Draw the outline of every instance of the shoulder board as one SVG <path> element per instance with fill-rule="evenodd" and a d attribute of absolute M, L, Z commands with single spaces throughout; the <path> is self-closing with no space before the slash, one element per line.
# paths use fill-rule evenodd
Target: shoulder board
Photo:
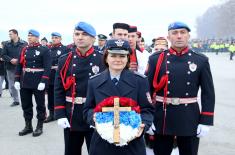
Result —
<path fill-rule="evenodd" d="M 209 58 L 205 55 L 201 53 L 197 52 L 196 52 L 192 50 L 192 54 L 193 53 L 204 58 L 208 59 Z"/>
<path fill-rule="evenodd" d="M 140 73 L 135 71 L 134 74 L 140 77 L 145 78 L 146 78 L 146 76 L 142 74 L 140 74 Z"/>
<path fill-rule="evenodd" d="M 96 74 L 90 77 L 90 79 L 94 79 L 94 78 L 99 76 L 101 73 L 97 73 L 99 74 Z"/>

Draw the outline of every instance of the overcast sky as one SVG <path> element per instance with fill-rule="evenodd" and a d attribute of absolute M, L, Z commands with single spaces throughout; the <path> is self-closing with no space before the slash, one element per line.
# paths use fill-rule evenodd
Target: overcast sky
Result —
<path fill-rule="evenodd" d="M 112 24 L 116 22 L 125 22 L 131 25 L 137 26 L 139 31 L 141 31 L 143 36 L 149 44 L 153 38 L 159 36 L 167 36 L 167 28 L 170 23 L 174 21 L 182 21 L 188 24 L 192 30 L 192 37 L 195 37 L 195 21 L 197 17 L 201 15 L 210 7 L 218 4 L 221 0 L 115 0 L 68 0 L 37 0 L 39 1 L 31 0 L 0 0 L 0 41 L 7 40 L 8 38 L 8 30 L 14 28 L 18 30 L 21 38 L 26 39 L 27 37 L 27 31 L 32 28 L 38 30 L 41 38 L 45 36 L 50 40 L 50 33 L 54 31 L 60 32 L 63 36 L 63 43 L 67 44 L 72 42 L 72 34 L 75 24 L 80 21 L 84 21 L 90 23 L 95 27 L 97 34 L 101 33 L 108 35 L 112 30 Z"/>

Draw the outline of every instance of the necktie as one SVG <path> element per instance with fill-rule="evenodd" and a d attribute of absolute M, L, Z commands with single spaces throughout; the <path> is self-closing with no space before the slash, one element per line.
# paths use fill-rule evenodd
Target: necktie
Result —
<path fill-rule="evenodd" d="M 118 80 L 115 78 L 113 78 L 112 81 L 114 84 L 115 85 L 119 84 L 118 83 Z"/>

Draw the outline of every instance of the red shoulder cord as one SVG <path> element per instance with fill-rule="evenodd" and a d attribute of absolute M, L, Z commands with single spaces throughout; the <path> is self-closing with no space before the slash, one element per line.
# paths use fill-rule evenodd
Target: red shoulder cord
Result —
<path fill-rule="evenodd" d="M 164 92 L 163 107 L 164 114 L 163 121 L 163 134 L 165 134 L 166 120 L 166 102 L 168 87 L 167 82 L 168 84 L 168 75 L 166 74 L 162 76 L 159 83 L 157 81 L 159 75 L 160 69 L 164 59 L 164 52 L 162 52 L 159 57 L 156 65 L 156 68 L 153 81 L 154 92 L 153 95 L 153 103 L 156 103 L 156 93 L 163 88 L 164 88 Z M 167 70 L 167 63 L 165 63 L 166 67 L 166 72 Z"/>
<path fill-rule="evenodd" d="M 25 56 L 24 56 L 27 49 L 27 46 L 25 46 L 22 50 L 20 57 L 20 64 L 22 64 L 22 67 L 25 68 L 26 63 Z"/>

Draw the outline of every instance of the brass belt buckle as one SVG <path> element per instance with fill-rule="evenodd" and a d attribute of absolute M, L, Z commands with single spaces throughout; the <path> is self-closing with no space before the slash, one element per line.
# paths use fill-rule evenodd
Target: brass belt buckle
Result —
<path fill-rule="evenodd" d="M 179 105 L 180 103 L 180 98 L 172 98 L 171 101 L 172 105 Z"/>

